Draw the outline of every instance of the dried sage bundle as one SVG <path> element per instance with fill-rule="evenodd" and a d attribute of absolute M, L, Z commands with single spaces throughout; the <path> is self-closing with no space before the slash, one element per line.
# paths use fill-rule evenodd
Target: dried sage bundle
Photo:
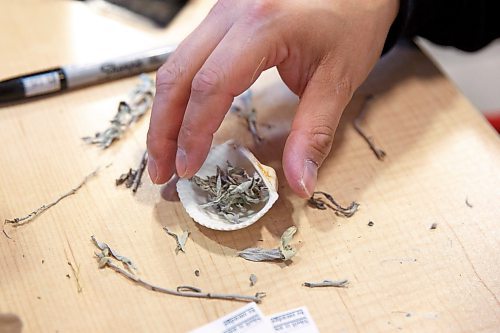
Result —
<path fill-rule="evenodd" d="M 246 120 L 248 129 L 251 133 L 253 138 L 256 143 L 261 143 L 264 139 L 258 134 L 257 125 L 256 114 L 256 110 L 253 106 L 252 99 L 252 91 L 249 89 L 242 94 L 236 98 L 231 106 L 230 111 L 240 117 Z"/>
<path fill-rule="evenodd" d="M 309 205 L 315 208 L 326 211 L 327 207 L 335 211 L 335 214 L 339 216 L 350 217 L 354 215 L 358 209 L 359 205 L 357 202 L 353 202 L 347 207 L 343 207 L 335 201 L 335 200 L 329 193 L 318 191 L 314 193 L 308 201 Z M 317 197 L 323 195 L 331 204 L 326 203 L 320 198 Z"/>
<path fill-rule="evenodd" d="M 257 248 L 248 248 L 238 252 L 238 256 L 250 261 L 258 262 L 263 261 L 286 261 L 291 259 L 296 254 L 297 250 L 290 245 L 290 241 L 291 242 L 294 235 L 297 231 L 297 227 L 292 226 L 283 233 L 281 237 L 279 248 L 271 249 Z"/>
<path fill-rule="evenodd" d="M 178 235 L 174 233 L 169 231 L 167 227 L 162 228 L 165 230 L 168 235 L 172 236 L 175 240 L 177 245 L 175 249 L 175 253 L 178 254 L 179 250 L 185 253 L 185 245 L 190 234 L 190 232 L 189 231 L 185 231 L 180 235 Z"/>
<path fill-rule="evenodd" d="M 241 217 L 247 216 L 253 213 L 256 206 L 267 201 L 269 196 L 269 190 L 257 172 L 251 177 L 243 168 L 233 166 L 227 161 L 227 168 L 223 169 L 217 165 L 216 175 L 202 178 L 195 175 L 191 180 L 198 188 L 207 193 L 207 202 L 200 207 L 208 208 L 213 212 L 221 216 L 230 223 L 239 223 Z"/>
<path fill-rule="evenodd" d="M 139 120 L 151 107 L 154 94 L 154 82 L 147 74 L 140 74 L 140 83 L 131 91 L 128 102 L 121 101 L 118 106 L 118 110 L 113 119 L 110 121 L 111 125 L 105 130 L 101 132 L 97 132 L 94 136 L 83 137 L 82 140 L 89 144 L 94 144 L 104 149 L 109 147 L 114 141 L 119 139 L 123 134 L 131 125 Z"/>
<path fill-rule="evenodd" d="M 140 186 L 143 174 L 147 165 L 147 161 L 148 157 L 147 150 L 143 155 L 139 165 L 137 169 L 129 169 L 128 173 L 122 174 L 115 182 L 116 186 L 119 186 L 123 184 L 128 188 L 132 187 L 132 193 L 136 193 L 139 186 Z"/>

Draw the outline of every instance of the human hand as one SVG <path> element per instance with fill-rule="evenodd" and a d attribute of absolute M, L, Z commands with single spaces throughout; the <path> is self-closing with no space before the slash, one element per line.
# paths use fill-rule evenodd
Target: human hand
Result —
<path fill-rule="evenodd" d="M 165 183 L 176 170 L 180 177 L 192 177 L 202 165 L 211 146 L 213 135 L 220 125 L 234 98 L 249 88 L 264 70 L 276 66 L 283 81 L 301 99 L 283 153 L 283 166 L 285 175 L 292 190 L 302 197 L 309 197 L 314 190 L 319 168 L 331 149 L 335 131 L 342 113 L 357 88 L 365 79 L 380 56 L 388 31 L 397 14 L 399 0 L 237 0 L 219 0 L 205 19 L 179 46 L 157 73 L 156 92 L 147 139 L 149 157 L 148 170 L 153 183 Z"/>

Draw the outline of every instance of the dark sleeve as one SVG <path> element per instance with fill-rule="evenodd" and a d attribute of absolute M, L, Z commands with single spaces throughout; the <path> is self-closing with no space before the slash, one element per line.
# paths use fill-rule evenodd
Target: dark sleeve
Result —
<path fill-rule="evenodd" d="M 399 13 L 391 28 L 386 41 L 384 52 L 388 51 L 395 43 L 399 37 L 412 38 L 416 36 L 421 36 L 437 44 L 455 47 L 465 51 L 475 51 L 485 46 L 495 39 L 500 37 L 500 0 L 400 0 L 400 8 Z"/>

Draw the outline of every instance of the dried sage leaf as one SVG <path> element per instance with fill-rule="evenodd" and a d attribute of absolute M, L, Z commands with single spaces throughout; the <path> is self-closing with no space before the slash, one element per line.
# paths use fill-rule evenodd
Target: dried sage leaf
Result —
<path fill-rule="evenodd" d="M 177 245 L 175 249 L 175 253 L 178 254 L 179 250 L 185 253 L 185 245 L 189 236 L 190 232 L 189 231 L 185 231 L 180 235 L 178 235 L 170 231 L 169 231 L 167 227 L 162 228 L 166 231 L 166 233 L 175 239 Z"/>
<path fill-rule="evenodd" d="M 118 110 L 113 119 L 110 121 L 111 125 L 105 130 L 101 132 L 97 132 L 94 136 L 83 137 L 82 140 L 89 144 L 94 144 L 104 149 L 109 147 L 112 143 L 120 138 L 132 124 L 138 121 L 151 107 L 154 94 L 154 82 L 147 74 L 140 74 L 140 83 L 131 91 L 128 102 L 121 101 L 118 106 Z"/>
<path fill-rule="evenodd" d="M 116 259 L 124 264 L 124 266 L 132 272 L 137 269 L 133 262 L 128 258 L 119 254 L 114 250 L 107 244 L 103 242 L 99 242 L 95 237 L 96 236 L 91 236 L 91 239 L 98 248 L 102 251 L 100 255 L 101 255 L 99 263 L 99 267 L 101 268 L 105 266 L 109 260 L 110 255 Z"/>
<path fill-rule="evenodd" d="M 325 192 L 320 191 L 316 191 L 308 200 L 309 205 L 315 208 L 326 211 L 327 207 L 333 210 L 337 216 L 351 217 L 355 214 L 358 209 L 359 205 L 357 202 L 353 202 L 347 207 L 343 207 L 335 201 L 335 199 L 329 194 Z M 325 203 L 322 199 L 317 196 L 323 195 L 331 204 Z"/>
<path fill-rule="evenodd" d="M 254 248 L 248 248 L 238 252 L 238 256 L 250 261 L 260 262 L 261 261 L 267 261 L 282 260 L 284 259 L 279 249 L 274 249 Z"/>
<path fill-rule="evenodd" d="M 248 248 L 238 252 L 237 255 L 247 260 L 256 262 L 265 261 L 286 261 L 291 259 L 296 254 L 297 250 L 290 245 L 290 243 L 294 235 L 297 231 L 297 227 L 292 226 L 283 233 L 281 237 L 279 248 L 271 249 L 267 249 L 256 247 L 252 248 Z"/>
<path fill-rule="evenodd" d="M 279 249 L 285 261 L 291 259 L 296 253 L 296 249 L 295 249 L 289 244 L 291 241 L 294 235 L 297 231 L 297 227 L 293 226 L 289 228 L 283 233 L 283 234 L 281 238 L 280 245 Z"/>
<path fill-rule="evenodd" d="M 257 276 L 254 274 L 250 274 L 249 278 L 250 284 L 250 286 L 254 286 L 256 284 L 257 280 Z"/>
<path fill-rule="evenodd" d="M 191 180 L 198 188 L 207 194 L 207 202 L 201 205 L 202 208 L 206 208 L 222 217 L 229 223 L 240 223 L 243 218 L 253 213 L 256 206 L 267 201 L 269 196 L 269 190 L 258 173 L 256 171 L 251 177 L 243 168 L 232 166 L 228 161 L 225 169 L 217 166 L 215 175 L 204 178 L 193 176 Z"/>

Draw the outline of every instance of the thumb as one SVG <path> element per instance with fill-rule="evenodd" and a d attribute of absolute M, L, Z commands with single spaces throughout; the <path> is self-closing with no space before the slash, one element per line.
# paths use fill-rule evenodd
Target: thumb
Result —
<path fill-rule="evenodd" d="M 300 196 L 306 198 L 311 197 L 316 185 L 318 169 L 330 152 L 334 136 L 341 114 L 351 98 L 353 93 L 351 81 L 346 79 L 344 75 L 339 75 L 326 65 L 320 65 L 309 81 L 301 97 L 297 112 L 293 122 L 291 131 L 285 145 L 283 157 L 283 165 L 285 176 L 292 190 Z"/>

